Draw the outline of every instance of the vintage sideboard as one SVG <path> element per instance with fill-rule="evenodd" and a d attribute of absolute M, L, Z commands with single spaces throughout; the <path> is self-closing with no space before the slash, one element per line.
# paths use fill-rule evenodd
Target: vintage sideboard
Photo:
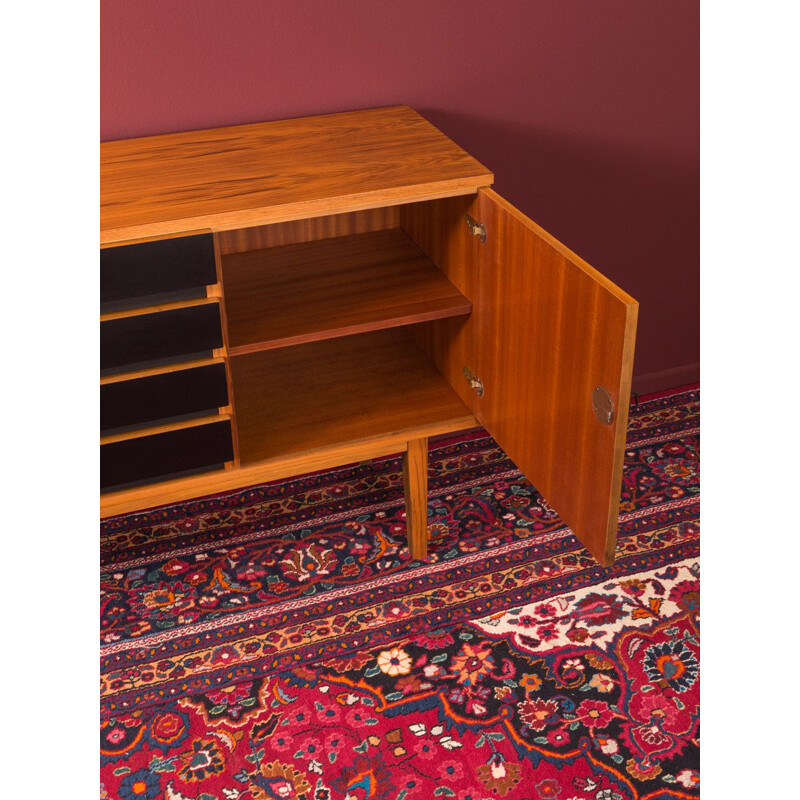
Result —
<path fill-rule="evenodd" d="M 494 175 L 417 113 L 401 106 L 107 142 L 101 145 L 101 514 L 105 517 L 395 453 L 402 453 L 409 548 L 416 559 L 427 553 L 427 440 L 433 436 L 483 425 L 602 565 L 614 560 L 638 303 L 490 189 Z"/>

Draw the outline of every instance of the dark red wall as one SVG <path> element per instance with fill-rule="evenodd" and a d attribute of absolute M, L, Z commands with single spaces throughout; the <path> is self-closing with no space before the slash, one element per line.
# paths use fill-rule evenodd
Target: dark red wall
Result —
<path fill-rule="evenodd" d="M 637 298 L 641 304 L 634 387 L 648 392 L 698 379 L 699 352 L 699 4 L 694 0 L 569 0 L 396 0 L 101 0 L 101 136 L 103 140 L 405 103 L 415 108 L 493 171 L 499 192 Z"/>

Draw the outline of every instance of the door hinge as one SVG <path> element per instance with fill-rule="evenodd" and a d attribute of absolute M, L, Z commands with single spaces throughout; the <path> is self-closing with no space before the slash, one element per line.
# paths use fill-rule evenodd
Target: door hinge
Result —
<path fill-rule="evenodd" d="M 463 366 L 463 373 L 471 388 L 476 391 L 478 396 L 482 397 L 484 393 L 484 388 L 481 380 L 476 376 L 472 372 L 467 366 Z"/>
<path fill-rule="evenodd" d="M 476 221 L 468 213 L 466 216 L 466 223 L 472 235 L 480 238 L 481 243 L 485 243 L 487 238 L 486 228 L 484 224 Z"/>

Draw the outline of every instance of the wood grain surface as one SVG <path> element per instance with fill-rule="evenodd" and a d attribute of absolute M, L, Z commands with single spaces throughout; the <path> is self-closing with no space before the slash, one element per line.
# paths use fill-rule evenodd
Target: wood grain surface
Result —
<path fill-rule="evenodd" d="M 427 518 L 428 500 L 428 439 L 422 438 L 409 441 L 402 459 L 408 547 L 412 558 L 423 559 L 427 556 L 428 536 Z"/>
<path fill-rule="evenodd" d="M 479 326 L 477 372 L 484 385 L 484 396 L 477 399 L 476 416 L 601 564 L 612 564 L 615 549 L 634 344 L 638 303 L 491 190 L 480 190 L 478 199 L 480 219 L 486 226 L 488 240 L 480 251 L 481 292 L 476 311 Z M 613 400 L 616 415 L 611 425 L 602 424 L 593 411 L 592 394 L 596 386 L 605 386 Z"/>
<path fill-rule="evenodd" d="M 397 205 L 366 210 L 238 229 L 234 230 L 222 231 L 217 234 L 221 255 L 226 255 L 271 247 L 276 247 L 399 227 L 399 213 Z"/>
<path fill-rule="evenodd" d="M 386 108 L 106 142 L 101 144 L 101 243 L 152 236 L 168 235 L 203 228 L 219 231 L 468 193 L 493 182 L 492 173 L 406 105 Z"/>
<path fill-rule="evenodd" d="M 470 313 L 472 305 L 444 276 L 400 229 L 391 229 L 224 256 L 222 264 L 224 280 L 229 352 L 233 355 Z"/>
<path fill-rule="evenodd" d="M 303 451 L 405 432 L 408 439 L 465 429 L 474 426 L 474 418 L 403 328 L 386 330 L 232 357 L 231 362 L 242 466 Z"/>

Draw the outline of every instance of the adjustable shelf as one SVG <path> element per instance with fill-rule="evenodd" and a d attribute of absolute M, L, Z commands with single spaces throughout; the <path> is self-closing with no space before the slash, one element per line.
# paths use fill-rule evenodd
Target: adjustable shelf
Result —
<path fill-rule="evenodd" d="M 400 228 L 390 229 L 227 255 L 222 257 L 230 354 L 235 355 L 449 317 L 470 314 L 471 302 L 459 292 Z"/>

